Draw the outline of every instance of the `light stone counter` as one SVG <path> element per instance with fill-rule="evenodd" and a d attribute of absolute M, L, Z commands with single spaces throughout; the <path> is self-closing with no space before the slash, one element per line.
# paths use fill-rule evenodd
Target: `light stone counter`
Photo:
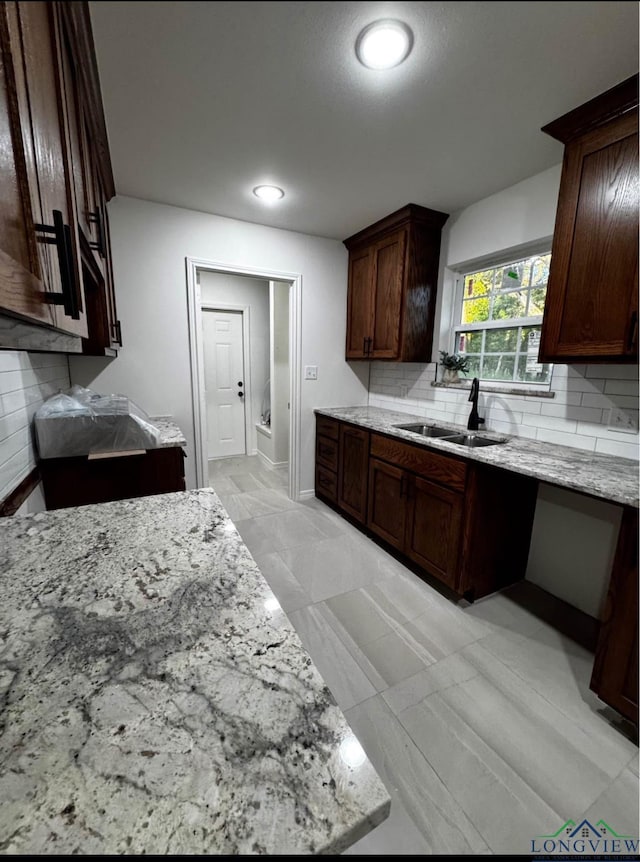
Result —
<path fill-rule="evenodd" d="M 151 418 L 151 422 L 158 428 L 161 434 L 160 441 L 157 448 L 186 447 L 187 443 L 183 433 L 179 427 L 171 417 L 162 416 L 164 417 Z"/>
<path fill-rule="evenodd" d="M 466 428 L 409 414 L 373 407 L 316 409 L 315 413 L 349 422 L 370 430 L 392 435 L 409 442 L 453 455 L 529 476 L 548 483 L 623 505 L 638 507 L 639 466 L 637 461 L 529 439 L 481 431 L 477 434 L 507 441 L 501 445 L 479 448 L 467 448 L 440 438 L 426 438 L 414 433 L 396 428 L 397 424 L 421 423 L 450 427 L 453 433 L 466 432 Z"/>
<path fill-rule="evenodd" d="M 7 854 L 212 854 L 340 852 L 380 823 L 389 813 L 390 797 L 213 491 L 206 489 L 50 512 L 0 521 L 0 693 L 2 697 L 0 749 L 0 849 Z"/>

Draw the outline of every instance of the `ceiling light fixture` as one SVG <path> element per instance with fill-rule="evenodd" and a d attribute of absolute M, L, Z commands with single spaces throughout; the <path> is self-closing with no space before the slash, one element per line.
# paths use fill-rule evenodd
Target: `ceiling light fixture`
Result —
<path fill-rule="evenodd" d="M 285 193 L 281 188 L 269 185 L 258 185 L 253 190 L 253 194 L 262 200 L 269 202 L 273 202 L 282 199 Z"/>
<path fill-rule="evenodd" d="M 413 43 L 413 34 L 410 28 L 403 22 L 393 19 L 383 19 L 370 24 L 361 31 L 356 41 L 356 54 L 361 63 L 368 68 L 376 70 L 385 70 L 396 66 L 403 62 L 410 53 Z"/>

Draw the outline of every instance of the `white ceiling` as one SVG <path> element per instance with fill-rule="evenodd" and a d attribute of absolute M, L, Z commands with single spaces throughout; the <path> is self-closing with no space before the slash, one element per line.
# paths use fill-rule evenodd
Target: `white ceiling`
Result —
<path fill-rule="evenodd" d="M 90 5 L 117 191 L 122 194 L 322 236 L 344 238 L 408 202 L 452 212 L 561 161 L 562 145 L 540 132 L 541 126 L 633 74 L 638 68 L 638 2 L 94 2 Z M 361 27 L 380 17 L 397 17 L 411 25 L 416 39 L 406 63 L 385 73 L 365 69 L 355 59 L 354 42 Z M 267 207 L 250 193 L 258 183 L 275 183 L 287 191 L 284 201 Z"/>

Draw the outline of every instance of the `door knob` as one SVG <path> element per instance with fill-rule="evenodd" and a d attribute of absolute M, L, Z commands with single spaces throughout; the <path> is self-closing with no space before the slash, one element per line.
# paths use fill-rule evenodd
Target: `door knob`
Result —
<path fill-rule="evenodd" d="M 244 393 L 241 391 L 240 391 L 237 393 L 239 398 L 243 398 L 244 397 Z"/>
<path fill-rule="evenodd" d="M 243 387 L 243 382 L 241 381 L 239 381 L 237 385 L 240 387 Z"/>

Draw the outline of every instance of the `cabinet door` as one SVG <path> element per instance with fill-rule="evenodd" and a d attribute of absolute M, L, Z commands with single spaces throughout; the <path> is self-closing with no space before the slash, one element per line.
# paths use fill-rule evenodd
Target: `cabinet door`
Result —
<path fill-rule="evenodd" d="M 401 230 L 376 243 L 374 248 L 373 271 L 374 297 L 374 317 L 373 340 L 371 351 L 371 358 L 392 359 L 399 357 L 401 315 L 407 230 Z"/>
<path fill-rule="evenodd" d="M 349 259 L 346 359 L 357 359 L 368 358 L 373 334 L 373 308 L 372 253 L 370 246 L 350 253 Z"/>
<path fill-rule="evenodd" d="M 637 510 L 625 508 L 623 516 L 596 654 L 590 687 L 606 702 L 632 721 L 638 723 L 638 533 Z"/>
<path fill-rule="evenodd" d="M 63 97 L 60 32 L 56 4 L 43 2 L 6 3 L 8 44 L 15 76 L 16 101 L 20 130 L 25 149 L 26 176 L 33 219 L 36 223 L 36 243 L 43 283 L 50 301 L 55 297 L 66 302 L 54 305 L 54 320 L 56 327 L 68 333 L 86 336 L 87 330 L 82 292 L 79 247 L 74 200 L 71 184 L 71 167 L 68 136 L 68 116 Z M 54 237 L 52 229 L 57 223 L 53 213 L 58 213 L 61 226 Z M 50 227 L 48 232 L 37 225 Z"/>
<path fill-rule="evenodd" d="M 406 554 L 428 572 L 438 578 L 452 588 L 456 586 L 458 570 L 458 561 L 462 539 L 462 519 L 463 495 L 442 487 L 416 476 L 412 476 L 409 487 L 409 495 Z"/>
<path fill-rule="evenodd" d="M 369 431 L 342 424 L 340 428 L 339 487 L 338 502 L 341 508 L 357 520 L 364 523 L 367 515 L 367 495 L 369 448 Z"/>
<path fill-rule="evenodd" d="M 369 464 L 369 482 L 367 527 L 397 549 L 403 550 L 405 541 L 406 505 L 406 493 L 407 475 L 405 471 L 371 457 Z"/>
<path fill-rule="evenodd" d="M 562 174 L 540 351 L 542 360 L 637 359 L 638 351 L 638 154 L 637 111 L 613 121 L 567 145 Z"/>
<path fill-rule="evenodd" d="M 26 153 L 19 119 L 16 92 L 16 74 L 20 76 L 21 66 L 15 69 L 9 47 L 8 4 L 0 4 L 0 199 L 2 203 L 0 207 L 0 309 L 43 324 L 54 326 L 54 307 L 43 302 L 42 272 L 34 227 L 34 218 L 28 186 Z"/>

